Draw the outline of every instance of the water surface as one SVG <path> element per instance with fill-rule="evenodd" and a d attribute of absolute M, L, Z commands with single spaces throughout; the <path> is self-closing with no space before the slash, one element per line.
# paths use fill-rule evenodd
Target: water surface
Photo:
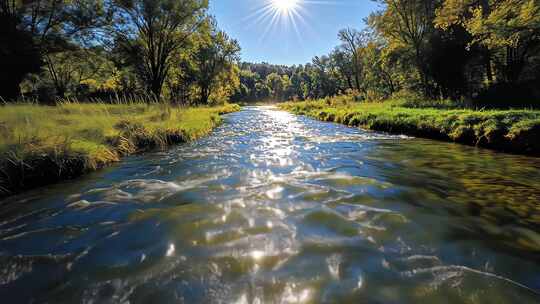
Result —
<path fill-rule="evenodd" d="M 56 303 L 540 303 L 540 163 L 538 159 L 504 154 L 452 144 L 370 132 L 296 116 L 267 107 L 249 107 L 225 117 L 225 123 L 207 138 L 166 151 L 131 157 L 118 165 L 75 181 L 37 190 L 0 202 L 0 297 L 3 303 L 51 302 Z"/>

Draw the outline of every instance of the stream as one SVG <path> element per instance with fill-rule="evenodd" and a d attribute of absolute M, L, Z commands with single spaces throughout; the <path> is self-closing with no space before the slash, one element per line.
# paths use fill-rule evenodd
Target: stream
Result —
<path fill-rule="evenodd" d="M 540 159 L 506 154 L 454 144 L 367 131 L 293 115 L 270 107 L 245 107 L 242 111 L 224 116 L 224 123 L 209 136 L 198 141 L 155 152 L 129 157 L 117 165 L 75 180 L 35 190 L 0 201 L 0 303 L 13 303 L 393 303 L 540 303 Z"/>

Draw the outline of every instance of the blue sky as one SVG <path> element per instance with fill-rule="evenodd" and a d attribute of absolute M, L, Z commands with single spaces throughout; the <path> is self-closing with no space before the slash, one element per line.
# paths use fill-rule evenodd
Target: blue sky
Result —
<path fill-rule="evenodd" d="M 253 62 L 267 62 L 275 64 L 303 64 L 311 61 L 314 56 L 328 54 L 338 43 L 337 34 L 340 29 L 347 27 L 364 28 L 363 19 L 373 11 L 377 9 L 377 5 L 369 0 L 301 0 L 297 12 L 302 18 L 294 17 L 298 30 L 296 31 L 290 19 L 284 18 L 272 26 L 270 16 L 263 18 L 261 8 L 274 0 L 210 0 L 210 13 L 216 17 L 219 27 L 224 30 L 233 38 L 238 40 L 242 48 L 242 60 Z"/>

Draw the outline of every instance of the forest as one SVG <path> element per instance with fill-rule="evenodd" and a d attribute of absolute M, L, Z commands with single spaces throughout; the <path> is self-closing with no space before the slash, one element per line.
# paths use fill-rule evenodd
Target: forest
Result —
<path fill-rule="evenodd" d="M 329 54 L 313 58 L 312 62 L 304 65 L 285 67 L 262 64 L 241 64 L 240 79 L 241 87 L 233 97 L 236 100 L 256 100 L 268 98 L 275 100 L 300 100 L 315 99 L 345 94 L 353 94 L 357 100 L 375 101 L 398 97 L 426 100 L 447 99 L 464 102 L 480 107 L 537 107 L 540 103 L 540 10 L 538 1 L 504 0 L 483 1 L 461 0 L 427 1 L 423 0 L 377 0 L 381 8 L 364 20 L 365 27 L 360 30 L 352 27 L 341 30 L 338 34 L 341 44 Z"/>
<path fill-rule="evenodd" d="M 304 65 L 282 66 L 265 63 L 240 62 L 240 44 L 218 28 L 217 22 L 208 13 L 208 1 L 148 1 L 136 0 L 110 1 L 94 0 L 12 1 L 2 0 L 0 8 L 1 47 L 0 68 L 10 73 L 2 73 L 0 95 L 5 101 L 23 99 L 49 103 L 62 98 L 111 100 L 123 96 L 143 96 L 180 104 L 210 104 L 228 101 L 239 102 L 306 100 L 346 94 L 353 94 L 356 100 L 385 100 L 396 96 L 428 100 L 447 99 L 465 102 L 480 107 L 535 107 L 540 99 L 540 15 L 537 0 L 458 1 L 378 0 L 380 7 L 356 27 L 345 28 L 337 34 L 341 43 L 330 54 L 318 56 Z"/>
<path fill-rule="evenodd" d="M 50 104 L 59 99 L 75 99 L 79 101 L 102 100 L 114 100 L 125 96 L 186 104 L 224 103 L 237 87 L 237 65 L 240 49 L 238 42 L 219 29 L 214 19 L 208 15 L 208 0 L 174 1 L 170 0 L 154 1 L 132 0 L 113 1 L 91 0 L 39 0 L 35 1 L 1 0 L 0 5 L 0 58 L 1 80 L 0 96 L 6 101 L 25 99 Z"/>

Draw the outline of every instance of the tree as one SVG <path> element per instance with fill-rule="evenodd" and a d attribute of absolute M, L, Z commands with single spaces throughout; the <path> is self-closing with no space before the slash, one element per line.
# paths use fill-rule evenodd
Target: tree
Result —
<path fill-rule="evenodd" d="M 383 12 L 371 16 L 370 21 L 370 25 L 384 37 L 388 42 L 390 48 L 398 48 L 402 47 L 411 50 L 413 55 L 415 64 L 419 75 L 424 95 L 429 95 L 429 82 L 427 70 L 427 66 L 424 59 L 427 45 L 427 40 L 434 29 L 433 21 L 435 17 L 435 11 L 438 1 L 428 0 L 375 0 L 387 6 Z"/>
<path fill-rule="evenodd" d="M 386 48 L 383 42 L 375 40 L 371 40 L 366 46 L 363 53 L 364 66 L 366 66 L 364 80 L 368 97 L 385 98 L 389 97 L 399 89 L 399 78 L 400 70 L 398 57 L 396 52 L 392 52 L 390 49 Z"/>
<path fill-rule="evenodd" d="M 239 75 L 241 84 L 240 88 L 240 92 L 238 92 L 239 96 L 236 97 L 236 100 L 247 101 L 253 101 L 257 99 L 256 94 L 256 84 L 261 81 L 259 74 L 255 73 L 250 70 L 241 70 Z"/>
<path fill-rule="evenodd" d="M 277 73 L 270 73 L 266 78 L 266 85 L 269 89 L 271 96 L 276 100 L 282 100 L 284 91 L 284 85 L 282 77 Z"/>
<path fill-rule="evenodd" d="M 230 38 L 227 34 L 222 31 L 218 31 L 214 22 L 209 22 L 207 26 L 208 28 L 207 33 L 202 33 L 197 40 L 197 44 L 191 56 L 191 60 L 193 60 L 195 77 L 199 92 L 199 104 L 207 104 L 213 88 L 220 76 L 224 73 L 230 72 L 234 65 L 239 59 L 240 46 L 236 40 Z"/>
<path fill-rule="evenodd" d="M 239 89 L 240 85 L 240 77 L 239 79 L 240 70 L 236 64 L 227 64 L 222 72 L 217 75 L 217 77 L 212 86 L 211 93 L 208 99 L 208 104 L 223 104 L 229 101 L 232 95 Z"/>
<path fill-rule="evenodd" d="M 116 6 L 112 30 L 119 44 L 128 55 L 134 58 L 139 76 L 156 98 L 160 98 L 165 80 L 173 63 L 173 55 L 186 44 L 187 40 L 200 26 L 206 18 L 207 0 L 117 0 L 113 2 Z"/>
<path fill-rule="evenodd" d="M 114 72 L 114 68 L 111 62 L 107 58 L 102 49 L 98 48 L 90 49 L 78 49 L 56 53 L 46 56 L 46 60 L 47 70 L 54 86 L 56 90 L 56 94 L 60 97 L 65 97 L 67 92 L 75 93 L 84 82 L 92 82 L 99 78 L 102 82 L 111 77 Z"/>
<path fill-rule="evenodd" d="M 359 78 L 354 74 L 358 72 L 358 70 L 354 68 L 356 66 L 352 60 L 353 56 L 341 48 L 337 48 L 329 55 L 333 63 L 337 68 L 339 72 L 345 81 L 348 88 L 352 90 L 360 88 L 358 84 Z M 355 84 L 353 84 L 353 77 L 355 80 Z"/>
<path fill-rule="evenodd" d="M 467 79 L 467 73 L 470 68 L 470 64 L 474 59 L 479 57 L 480 53 L 476 48 L 466 48 L 471 40 L 470 35 L 460 27 L 455 27 L 450 31 L 445 31 L 437 30 L 429 37 L 428 46 L 425 52 L 426 73 L 433 82 L 434 91 L 438 93 L 438 97 L 445 98 L 459 99 L 465 96 L 470 96 L 470 92 L 468 82 L 473 82 L 473 79 Z"/>
<path fill-rule="evenodd" d="M 338 35 L 339 39 L 343 42 L 342 48 L 348 53 L 347 57 L 351 60 L 352 71 L 354 76 L 354 82 L 356 90 L 360 92 L 361 86 L 361 77 L 362 71 L 361 60 L 361 56 L 359 52 L 361 47 L 364 43 L 364 35 L 356 30 L 351 28 L 346 28 L 348 29 L 341 30 Z M 346 57 L 342 58 L 345 59 Z"/>
<path fill-rule="evenodd" d="M 8 100 L 14 99 L 20 95 L 20 84 L 27 74 L 38 72 L 42 63 L 39 49 L 34 45 L 33 38 L 30 32 L 18 29 L 22 16 L 16 13 L 16 8 L 11 5 L 11 1 L 1 0 L 0 5 L 0 98 Z"/>
<path fill-rule="evenodd" d="M 512 84 L 519 82 L 525 68 L 538 53 L 538 49 L 540 45 L 540 5 L 538 0 L 468 0 L 464 1 L 450 0 L 445 0 L 442 7 L 437 10 L 436 26 L 440 28 L 447 30 L 456 25 L 464 27 L 474 38 L 470 45 L 478 44 L 486 49 L 486 76 L 491 84 L 493 80 L 491 61 L 495 61 L 496 69 L 502 81 Z"/>
<path fill-rule="evenodd" d="M 261 82 L 256 84 L 256 96 L 257 100 L 265 100 L 269 98 L 271 93 L 270 89 L 266 84 L 265 82 Z"/>
<path fill-rule="evenodd" d="M 312 67 L 310 75 L 312 79 L 311 84 L 311 89 L 316 98 L 331 96 L 338 94 L 339 89 L 338 82 L 336 76 L 336 70 L 328 56 L 316 56 L 312 61 Z"/>
<path fill-rule="evenodd" d="M 296 99 L 304 100 L 306 98 L 305 93 L 304 87 L 305 83 L 305 80 L 308 76 L 305 72 L 302 66 L 301 66 L 297 69 L 296 69 L 292 76 L 290 80 L 291 82 L 291 86 L 290 90 L 291 98 Z"/>
<path fill-rule="evenodd" d="M 87 38 L 95 35 L 95 30 L 101 27 L 106 20 L 105 7 L 102 0 L 30 0 L 26 1 L 18 0 L 0 0 L 0 70 L 0 80 L 2 84 L 0 88 L 0 97 L 7 99 L 13 99 L 20 95 L 20 84 L 29 73 L 37 73 L 45 61 L 44 57 L 50 54 L 64 50 L 66 45 L 73 41 L 83 42 Z"/>

